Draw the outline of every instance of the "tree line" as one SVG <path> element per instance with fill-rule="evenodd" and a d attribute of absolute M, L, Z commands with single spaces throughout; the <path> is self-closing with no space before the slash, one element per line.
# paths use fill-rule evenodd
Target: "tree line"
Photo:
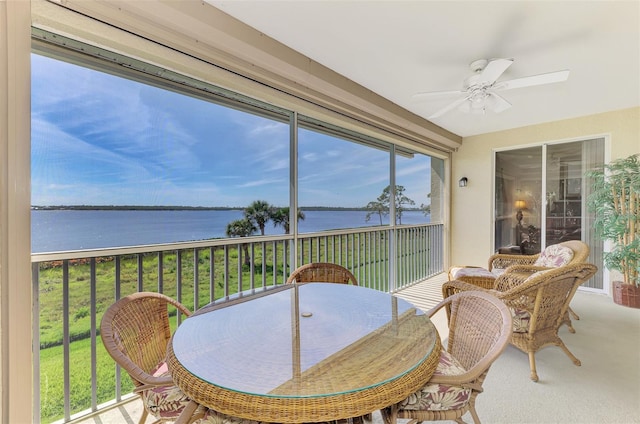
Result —
<path fill-rule="evenodd" d="M 263 200 L 255 200 L 243 210 L 243 218 L 232 221 L 226 225 L 226 235 L 229 237 L 247 237 L 252 235 L 259 230 L 261 235 L 265 235 L 265 227 L 269 221 L 273 221 L 274 227 L 281 226 L 287 235 L 290 230 L 290 207 L 276 207 Z M 381 195 L 374 201 L 369 202 L 365 207 L 368 212 L 365 218 L 368 223 L 374 215 L 378 215 L 381 226 L 383 222 L 383 218 L 389 214 L 391 198 L 391 189 L 389 185 L 383 189 Z M 415 201 L 405 195 L 405 187 L 400 185 L 396 185 L 395 192 L 395 201 L 396 221 L 401 225 L 403 212 L 410 206 L 415 205 Z M 430 205 L 421 204 L 420 208 L 426 216 L 430 212 Z M 298 220 L 304 220 L 306 215 L 299 209 L 297 215 Z"/>
<path fill-rule="evenodd" d="M 263 200 L 255 200 L 243 210 L 243 218 L 229 222 L 226 227 L 226 237 L 249 237 L 259 230 L 261 235 L 265 235 L 265 228 L 268 222 L 273 221 L 274 227 L 282 226 L 286 235 L 290 232 L 290 207 L 276 207 Z M 377 215 L 382 226 L 383 218 L 389 214 L 391 198 L 391 188 L 388 184 L 377 199 L 368 203 L 364 208 L 368 211 L 365 217 L 366 222 L 371 220 L 373 216 Z M 396 222 L 402 225 L 402 214 L 410 206 L 415 205 L 415 201 L 405 195 L 405 186 L 395 185 L 395 200 Z M 250 265 L 248 245 L 243 243 L 245 264 Z M 420 208 L 426 216 L 430 213 L 430 205 L 421 204 Z M 297 215 L 298 220 L 304 220 L 306 215 L 298 208 Z"/>

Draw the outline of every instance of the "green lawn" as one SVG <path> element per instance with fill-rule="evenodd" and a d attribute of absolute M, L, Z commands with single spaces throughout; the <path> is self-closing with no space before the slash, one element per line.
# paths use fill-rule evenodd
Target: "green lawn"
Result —
<path fill-rule="evenodd" d="M 66 289 L 69 294 L 69 311 L 70 359 L 71 415 L 91 407 L 91 349 L 90 340 L 91 318 L 91 291 L 92 271 L 90 261 L 70 261 L 68 268 L 68 288 L 63 287 L 64 269 L 61 262 L 42 263 L 39 271 L 40 291 L 40 336 L 41 422 L 46 423 L 61 419 L 64 414 L 63 367 L 63 293 Z M 176 252 L 165 252 L 162 256 L 162 271 L 163 293 L 177 299 L 178 270 L 181 270 L 181 301 L 190 309 L 194 310 L 194 269 L 197 262 L 198 272 L 199 308 L 209 302 L 210 288 L 210 249 L 198 250 L 196 259 L 192 250 L 182 252 L 179 264 Z M 120 292 L 122 296 L 138 291 L 138 279 L 141 274 L 143 290 L 158 291 L 158 254 L 144 254 L 139 261 L 135 255 L 120 258 Z M 114 256 L 97 260 L 95 264 L 96 298 L 96 323 L 98 327 L 105 309 L 115 301 L 116 277 Z M 262 259 L 263 245 L 265 250 L 265 279 L 268 285 L 272 285 L 274 271 L 279 285 L 284 282 L 282 264 L 283 260 L 282 243 L 276 246 L 277 267 L 273 263 L 273 243 L 254 244 L 254 256 L 253 271 L 256 284 L 261 285 L 263 268 Z M 115 398 L 115 364 L 105 351 L 98 335 L 96 356 L 97 360 L 97 400 L 99 404 Z M 228 281 L 229 295 L 238 291 L 237 265 L 229 266 L 229 276 L 224 273 L 224 248 L 215 248 L 214 253 L 214 287 L 216 300 L 224 296 L 224 281 Z M 242 269 L 242 290 L 249 290 L 252 267 L 244 265 Z M 125 372 L 122 376 L 122 394 L 127 393 L 134 387 Z M 235 264 L 239 255 L 235 246 L 227 249 L 230 264 Z M 315 258 L 317 251 L 324 252 L 324 243 L 317 243 L 308 254 Z M 349 243 L 345 241 L 342 248 L 345 258 Z M 379 267 L 379 264 L 359 264 L 359 266 Z M 361 257 L 367 257 L 365 249 L 362 245 Z"/>
<path fill-rule="evenodd" d="M 63 340 L 63 268 L 61 263 L 50 263 L 40 268 L 40 317 L 41 421 L 45 423 L 63 418 L 64 411 Z M 91 349 L 90 340 L 91 318 L 91 267 L 89 263 L 76 262 L 68 266 L 69 317 L 70 359 L 71 414 L 91 407 Z M 178 266 L 176 253 L 163 253 L 163 292 L 172 298 L 177 298 L 176 284 L 179 267 L 182 271 L 182 303 L 194 310 L 194 251 L 183 252 Z M 98 326 L 106 308 L 115 301 L 115 258 L 106 258 L 95 264 L 96 294 L 96 322 Z M 106 353 L 98 335 L 97 346 L 97 388 L 98 404 L 115 398 L 115 365 L 110 356 Z M 137 291 L 138 261 L 134 255 L 120 260 L 120 289 L 123 296 Z M 199 283 L 200 307 L 209 302 L 209 248 L 198 252 Z M 158 258 L 156 254 L 143 255 L 142 264 L 143 286 L 145 290 L 158 291 Z M 215 251 L 216 272 L 215 299 L 224 296 L 223 283 L 225 279 L 222 263 L 224 259 L 222 249 Z M 250 266 L 243 266 L 243 289 L 250 289 Z M 229 289 L 232 294 L 238 289 L 237 276 L 229 275 Z M 122 393 L 128 393 L 133 387 L 128 376 L 124 373 Z M 273 265 L 267 262 L 267 281 L 272 281 Z M 262 264 L 256 260 L 254 268 L 261 280 Z M 229 249 L 231 260 L 236 261 L 238 251 Z M 272 259 L 271 245 L 267 245 L 267 258 Z M 281 282 L 282 268 L 277 270 Z"/>

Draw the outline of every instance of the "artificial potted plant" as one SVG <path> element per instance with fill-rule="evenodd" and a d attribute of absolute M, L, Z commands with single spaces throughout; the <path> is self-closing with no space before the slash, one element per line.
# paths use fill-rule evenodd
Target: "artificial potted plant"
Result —
<path fill-rule="evenodd" d="M 628 157 L 615 160 L 594 171 L 589 171 L 588 176 L 593 178 L 592 192 L 588 196 L 588 207 L 595 215 L 594 227 L 598 236 L 604 240 L 611 242 L 611 250 L 603 253 L 604 265 L 607 269 L 620 272 L 623 281 L 613 280 L 613 286 L 614 302 L 626 306 L 640 308 L 640 153 Z"/>

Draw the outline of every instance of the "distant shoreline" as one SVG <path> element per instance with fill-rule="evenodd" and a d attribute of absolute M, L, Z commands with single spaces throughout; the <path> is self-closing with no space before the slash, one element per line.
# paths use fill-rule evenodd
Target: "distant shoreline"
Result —
<path fill-rule="evenodd" d="M 129 205 L 66 205 L 44 206 L 33 205 L 30 210 L 87 210 L 91 211 L 96 210 L 117 210 L 134 211 L 138 210 L 153 211 L 186 211 L 191 210 L 195 211 L 204 210 L 244 210 L 246 207 L 237 207 L 217 206 L 213 207 L 197 206 L 151 206 Z M 338 211 L 365 211 L 369 209 L 362 207 L 335 207 L 313 206 L 299 208 L 302 210 L 313 211 L 333 210 Z M 419 208 L 407 208 L 404 210 L 419 210 Z"/>
<path fill-rule="evenodd" d="M 210 207 L 188 206 L 150 206 L 128 205 L 66 205 L 44 206 L 37 206 L 31 206 L 31 210 L 241 210 L 244 208 L 238 207 Z"/>

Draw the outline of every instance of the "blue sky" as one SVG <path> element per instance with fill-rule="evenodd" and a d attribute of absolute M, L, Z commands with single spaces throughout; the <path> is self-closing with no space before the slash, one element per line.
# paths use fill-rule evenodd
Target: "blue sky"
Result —
<path fill-rule="evenodd" d="M 32 55 L 32 205 L 134 205 L 245 206 L 254 200 L 265 200 L 274 205 L 287 205 L 289 198 L 289 129 L 288 125 L 168 91 L 41 56 Z M 389 153 L 301 129 L 299 153 L 299 203 L 304 206 L 363 206 L 377 198 L 388 183 Z M 419 204 L 426 202 L 430 163 L 427 156 L 416 155 L 415 159 L 401 159 L 397 166 L 397 183 L 407 187 L 406 194 Z"/>

